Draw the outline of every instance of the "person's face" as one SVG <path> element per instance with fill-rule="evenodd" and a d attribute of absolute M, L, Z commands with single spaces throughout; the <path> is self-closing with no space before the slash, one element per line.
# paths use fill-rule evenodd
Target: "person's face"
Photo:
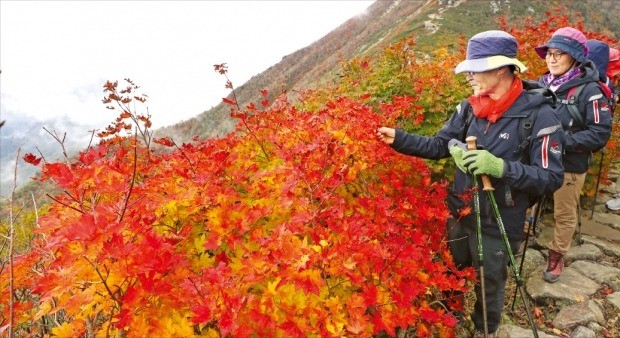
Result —
<path fill-rule="evenodd" d="M 474 91 L 474 95 L 479 96 L 491 96 L 493 99 L 493 94 L 500 81 L 500 77 L 497 75 L 498 69 L 481 72 L 466 72 L 466 78 L 468 82 Z"/>
<path fill-rule="evenodd" d="M 555 48 L 549 48 L 545 58 L 547 66 L 549 70 L 552 75 L 557 76 L 561 75 L 565 73 L 572 68 L 575 60 L 567 53 Z"/>

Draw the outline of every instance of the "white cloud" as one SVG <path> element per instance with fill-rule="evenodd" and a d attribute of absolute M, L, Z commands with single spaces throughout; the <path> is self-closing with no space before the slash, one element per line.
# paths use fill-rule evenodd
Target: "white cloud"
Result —
<path fill-rule="evenodd" d="M 156 128 L 195 116 L 219 103 L 228 92 L 224 87 L 225 79 L 213 71 L 213 64 L 228 63 L 230 79 L 236 87 L 281 60 L 285 56 L 312 43 L 369 6 L 372 0 L 350 1 L 76 1 L 0 1 L 0 46 L 2 110 L 43 119 L 67 116 L 73 121 L 103 128 L 116 117 L 100 103 L 103 96 L 102 87 L 106 80 L 120 80 L 129 76 L 149 97 L 149 107 Z"/>

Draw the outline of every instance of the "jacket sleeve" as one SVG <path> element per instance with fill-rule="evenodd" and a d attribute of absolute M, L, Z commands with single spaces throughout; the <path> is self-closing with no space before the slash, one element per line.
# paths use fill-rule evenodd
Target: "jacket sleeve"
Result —
<path fill-rule="evenodd" d="M 562 157 L 564 138 L 564 134 L 561 124 L 554 111 L 550 106 L 545 106 L 540 108 L 533 130 L 529 153 L 530 164 L 525 164 L 519 161 L 506 161 L 505 175 L 504 178 L 510 186 L 540 196 L 552 193 L 559 188 L 563 184 L 564 174 L 564 168 L 562 164 Z"/>
<path fill-rule="evenodd" d="M 464 130 L 465 124 L 465 119 L 462 110 L 464 100 L 456 108 L 450 119 L 446 122 L 435 136 L 429 137 L 408 133 L 401 129 L 396 129 L 395 139 L 391 147 L 398 152 L 404 154 L 429 159 L 439 159 L 449 157 L 448 142 L 454 138 L 458 138 Z"/>
<path fill-rule="evenodd" d="M 585 105 L 580 104 L 580 109 L 585 109 L 585 129 L 576 131 L 574 130 L 567 132 L 565 148 L 569 151 L 578 151 L 585 152 L 594 151 L 605 146 L 611 134 L 611 111 L 607 97 L 603 95 L 602 91 L 594 86 L 587 86 L 582 93 L 583 98 L 578 98 L 581 102 L 585 101 Z"/>

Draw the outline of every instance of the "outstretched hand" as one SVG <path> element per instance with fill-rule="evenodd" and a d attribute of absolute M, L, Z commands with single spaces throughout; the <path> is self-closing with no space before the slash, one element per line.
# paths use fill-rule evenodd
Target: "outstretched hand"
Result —
<path fill-rule="evenodd" d="M 389 145 L 393 144 L 395 137 L 395 129 L 386 127 L 381 127 L 377 129 L 377 136 L 379 140 Z"/>

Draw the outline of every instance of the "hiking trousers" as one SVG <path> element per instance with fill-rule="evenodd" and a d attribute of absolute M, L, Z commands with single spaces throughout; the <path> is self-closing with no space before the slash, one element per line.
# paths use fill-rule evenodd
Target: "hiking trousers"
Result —
<path fill-rule="evenodd" d="M 507 278 L 507 267 L 509 263 L 509 256 L 502 238 L 482 234 L 483 259 L 484 269 L 485 294 L 487 318 L 488 332 L 492 333 L 498 330 L 505 297 L 505 289 Z M 448 221 L 448 231 L 449 247 L 455 263 L 459 269 L 473 266 L 479 273 L 478 264 L 478 244 L 475 228 L 464 226 L 451 217 Z M 482 305 L 482 292 L 480 283 L 476 283 L 475 287 L 476 301 L 471 318 L 477 330 L 483 332 L 484 328 Z M 516 253 L 519 248 L 519 241 L 509 241 L 512 252 Z"/>
<path fill-rule="evenodd" d="M 580 194 L 585 182 L 586 173 L 573 173 L 565 172 L 563 185 L 554 193 L 554 216 L 555 222 L 553 239 L 548 244 L 548 248 L 563 255 L 567 253 L 570 247 L 577 223 Z"/>

